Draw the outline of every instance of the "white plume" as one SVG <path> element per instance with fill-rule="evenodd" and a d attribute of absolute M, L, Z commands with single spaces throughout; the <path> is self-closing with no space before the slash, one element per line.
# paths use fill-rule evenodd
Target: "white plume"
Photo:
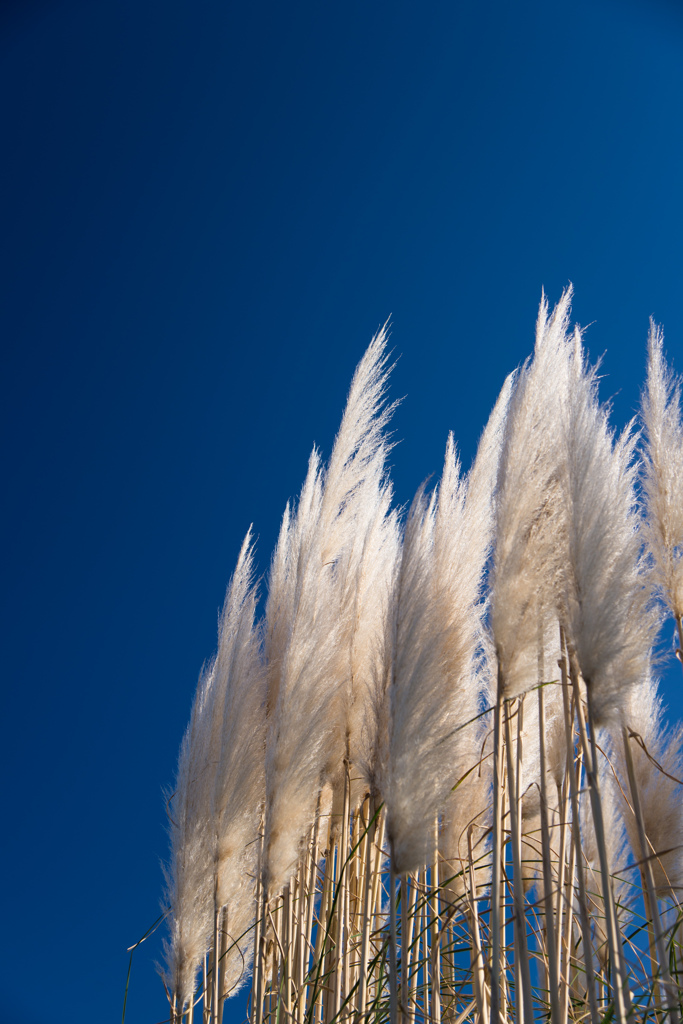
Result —
<path fill-rule="evenodd" d="M 597 724 L 617 714 L 628 693 L 648 672 L 649 654 L 657 623 L 645 585 L 634 483 L 637 469 L 634 463 L 636 439 L 630 423 L 617 439 L 608 423 L 608 410 L 598 402 L 596 368 L 586 366 L 578 333 L 564 429 L 563 494 L 567 515 L 567 545 L 564 563 L 566 584 L 564 613 Z"/>
<path fill-rule="evenodd" d="M 206 752 L 213 708 L 213 663 L 201 673 L 190 721 L 181 744 L 174 791 L 168 798 L 169 811 L 170 859 L 164 871 L 166 881 L 165 900 L 170 908 L 169 923 L 169 938 L 164 941 L 163 951 L 166 965 L 163 975 L 168 991 L 177 995 L 179 1007 L 185 1007 L 192 996 L 198 967 L 209 946 L 212 926 L 213 898 L 211 845 L 209 829 L 209 814 L 213 776 L 209 771 Z"/>
<path fill-rule="evenodd" d="M 651 320 L 648 344 L 648 366 L 647 383 L 642 397 L 641 414 L 647 439 L 642 477 L 647 513 L 644 533 L 652 560 L 652 578 L 656 590 L 678 621 L 683 614 L 683 428 L 680 405 L 680 380 L 674 377 L 663 357 L 663 332 Z"/>
<path fill-rule="evenodd" d="M 498 658 L 505 696 L 517 695 L 537 683 L 539 625 L 557 601 L 560 541 L 564 528 L 559 482 L 559 464 L 561 456 L 561 412 L 566 402 L 571 348 L 567 333 L 571 294 L 568 288 L 550 317 L 545 296 L 542 301 L 538 317 L 534 359 L 522 367 L 517 377 L 510 402 L 499 468 L 496 509 L 496 530 L 491 597 L 490 625 Z"/>
<path fill-rule="evenodd" d="M 265 877 L 270 896 L 276 895 L 295 868 L 303 838 L 313 822 L 317 796 L 324 779 L 337 776 L 347 751 L 347 724 L 345 712 L 351 687 L 354 602 L 352 584 L 357 578 L 367 537 L 388 493 L 381 481 L 388 446 L 384 430 L 393 407 L 382 407 L 387 374 L 386 332 L 384 328 L 373 340 L 356 371 L 327 471 L 323 474 L 315 450 L 294 519 L 286 513 L 271 572 L 267 613 L 266 643 L 269 718 L 266 763 Z"/>
<path fill-rule="evenodd" d="M 225 960 L 225 987 L 234 992 L 237 984 L 248 979 L 248 963 L 253 943 L 249 930 L 255 915 L 254 885 L 257 867 L 259 825 L 265 797 L 264 765 L 265 745 L 265 676 L 260 654 L 260 639 L 254 624 L 256 592 L 253 582 L 253 553 L 250 530 L 245 539 L 233 578 L 229 586 L 219 626 L 219 646 L 214 669 L 215 685 L 222 698 L 222 706 L 217 707 L 219 741 L 211 823 L 214 839 L 214 879 L 216 908 L 226 907 L 230 950 Z"/>

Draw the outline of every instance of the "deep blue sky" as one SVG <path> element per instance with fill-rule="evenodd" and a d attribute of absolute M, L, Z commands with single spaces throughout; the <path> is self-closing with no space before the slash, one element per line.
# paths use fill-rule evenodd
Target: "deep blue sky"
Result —
<path fill-rule="evenodd" d="M 254 521 L 261 568 L 265 571 L 286 500 L 298 491 L 313 441 L 329 452 L 353 369 L 376 327 L 391 315 L 398 363 L 391 393 L 407 396 L 395 419 L 394 475 L 398 502 L 408 502 L 422 478 L 439 469 L 448 429 L 453 429 L 467 462 L 503 377 L 529 353 L 542 286 L 554 302 L 570 279 L 576 287 L 575 312 L 594 356 L 605 352 L 603 396 L 614 395 L 615 420 L 622 425 L 635 410 L 642 380 L 648 315 L 664 323 L 668 351 L 683 371 L 683 119 L 683 16 L 677 2 L 624 0 L 450 2 L 238 3 L 178 0 L 8 0 L 0 7 L 1 209 L 0 313 L 5 356 L 2 386 L 5 576 L 3 627 L 4 694 L 3 965 L 7 982 L 0 1018 L 8 1024 L 119 1021 L 129 946 L 157 916 L 166 843 L 161 787 L 171 779 L 199 668 L 214 647 L 217 612 L 244 533 Z M 152 963 L 160 948 L 155 938 L 135 955 L 127 1021 L 154 1024 L 168 1012 Z M 670 673 L 667 693 L 677 715 L 683 711 L 679 678 Z"/>

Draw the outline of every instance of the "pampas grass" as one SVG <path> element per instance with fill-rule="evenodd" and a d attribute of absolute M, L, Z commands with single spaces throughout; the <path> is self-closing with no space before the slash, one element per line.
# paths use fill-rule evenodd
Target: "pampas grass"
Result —
<path fill-rule="evenodd" d="M 642 398 L 641 413 L 646 435 L 642 478 L 647 511 L 645 534 L 651 561 L 651 577 L 654 588 L 664 601 L 680 626 L 683 609 L 683 562 L 681 558 L 683 547 L 683 426 L 680 407 L 680 383 L 665 362 L 663 351 L 663 332 L 652 320 L 648 341 L 647 383 Z"/>
<path fill-rule="evenodd" d="M 651 326 L 642 442 L 633 424 L 615 435 L 579 330 L 570 328 L 571 289 L 552 311 L 542 299 L 533 356 L 506 380 L 467 473 L 449 434 L 441 477 L 433 490 L 422 484 L 406 514 L 391 504 L 387 329 L 378 332 L 356 370 L 329 462 L 314 449 L 299 499 L 285 510 L 267 581 L 265 615 L 257 622 L 251 532 L 245 539 L 221 614 L 217 652 L 201 675 L 169 805 L 171 849 L 165 898 L 170 919 L 163 974 L 174 1024 L 220 1024 L 228 996 L 250 977 L 250 1024 L 328 1024 L 366 1021 L 498 1024 L 502 1022 L 679 1021 L 681 1000 L 680 893 L 683 885 L 682 732 L 666 725 L 652 670 L 654 645 L 665 607 L 682 627 L 683 484 L 679 385 L 664 362 L 661 331 Z"/>

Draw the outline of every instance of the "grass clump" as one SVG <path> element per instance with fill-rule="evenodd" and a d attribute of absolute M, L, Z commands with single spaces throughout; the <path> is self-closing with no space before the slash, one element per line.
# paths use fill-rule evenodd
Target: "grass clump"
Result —
<path fill-rule="evenodd" d="M 682 636 L 683 456 L 679 386 L 663 356 L 661 331 L 652 326 L 641 436 L 635 423 L 615 435 L 577 329 L 570 329 L 570 290 L 553 311 L 542 301 L 533 356 L 506 381 L 467 474 L 449 436 L 441 479 L 431 491 L 421 486 L 404 521 L 391 503 L 387 330 L 375 336 L 354 377 L 340 429 L 327 466 L 314 449 L 299 501 L 286 509 L 268 577 L 264 619 L 258 622 L 251 533 L 245 539 L 220 620 L 217 653 L 202 673 L 169 804 L 171 846 L 166 893 L 169 927 L 163 972 L 173 1024 L 221 1024 L 229 996 L 249 984 L 249 1024 L 440 1023 L 671 1021 L 681 1018 L 683 842 L 680 729 L 666 727 L 653 670 L 657 635 L 668 613 Z"/>

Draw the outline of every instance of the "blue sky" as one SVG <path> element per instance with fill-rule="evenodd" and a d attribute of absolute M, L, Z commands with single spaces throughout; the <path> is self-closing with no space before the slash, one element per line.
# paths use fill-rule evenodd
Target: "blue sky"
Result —
<path fill-rule="evenodd" d="M 615 422 L 622 426 L 635 412 L 643 376 L 648 316 L 664 324 L 667 352 L 683 371 L 683 190 L 683 13 L 677 2 L 627 0 L 448 2 L 240 3 L 177 0 L 15 0 L 0 8 L 0 91 L 2 102 L 0 306 L 4 345 L 2 388 L 5 562 L 3 607 L 5 828 L 2 847 L 5 915 L 2 960 L 10 985 L 2 1006 L 7 1024 L 119 1020 L 129 947 L 157 916 L 166 843 L 161 787 L 171 780 L 199 669 L 215 645 L 216 617 L 243 535 L 254 522 L 261 570 L 266 570 L 285 502 L 298 491 L 314 441 L 328 454 L 354 367 L 376 328 L 391 315 L 397 363 L 391 394 L 406 397 L 395 418 L 394 478 L 398 503 L 408 502 L 422 479 L 439 469 L 449 428 L 468 462 L 503 377 L 529 353 L 542 286 L 554 302 L 570 280 L 576 288 L 574 310 L 593 356 L 605 353 L 602 395 L 613 398 Z M 168 1008 L 152 963 L 160 949 L 155 937 L 135 954 L 127 1018 L 129 1024 L 161 1022 Z M 665 681 L 672 712 L 683 714 L 680 681 L 673 667 Z"/>

